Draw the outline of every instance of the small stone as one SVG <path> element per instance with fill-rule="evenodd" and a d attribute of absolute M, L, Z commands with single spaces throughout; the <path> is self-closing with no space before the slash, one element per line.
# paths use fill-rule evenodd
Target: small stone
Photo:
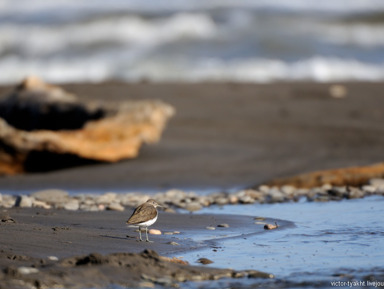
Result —
<path fill-rule="evenodd" d="M 202 209 L 202 207 L 199 203 L 195 202 L 190 202 L 192 203 L 189 203 L 183 208 L 191 212 L 197 211 Z"/>
<path fill-rule="evenodd" d="M 66 210 L 69 210 L 74 211 L 78 210 L 80 205 L 79 206 L 79 201 L 75 199 L 71 199 L 71 200 L 64 204 L 63 208 Z"/>
<path fill-rule="evenodd" d="M 341 99 L 341 98 L 345 98 L 347 95 L 347 89 L 344 85 L 334 84 L 329 87 L 329 93 L 332 98 Z"/>
<path fill-rule="evenodd" d="M 176 234 L 180 234 L 180 232 L 179 231 L 175 231 L 172 233 Z"/>
<path fill-rule="evenodd" d="M 214 262 L 206 258 L 200 258 L 195 262 L 205 265 L 209 264 L 214 263 Z"/>
<path fill-rule="evenodd" d="M 220 227 L 227 228 L 230 226 L 228 224 L 224 223 L 222 224 L 217 225 L 217 227 Z"/>
<path fill-rule="evenodd" d="M 48 259 L 51 261 L 57 261 L 60 259 L 58 257 L 54 256 L 48 256 Z"/>
<path fill-rule="evenodd" d="M 22 195 L 19 200 L 18 205 L 19 207 L 24 208 L 31 208 L 33 204 L 34 198 L 24 195 Z"/>
<path fill-rule="evenodd" d="M 248 270 L 244 271 L 247 273 L 248 278 L 267 278 L 271 279 L 274 278 L 274 275 L 269 273 L 262 272 L 254 270 Z"/>
<path fill-rule="evenodd" d="M 244 272 L 238 272 L 236 271 L 232 273 L 232 278 L 244 278 L 247 274 Z"/>
<path fill-rule="evenodd" d="M 96 199 L 96 203 L 99 204 L 110 204 L 114 202 L 117 196 L 117 194 L 116 193 L 108 192 L 110 193 L 106 193 L 100 196 Z"/>
<path fill-rule="evenodd" d="M 220 197 L 216 199 L 215 202 L 216 204 L 222 206 L 228 204 L 228 199 L 225 197 Z"/>
<path fill-rule="evenodd" d="M 164 232 L 164 235 L 174 235 L 174 233 L 172 232 Z"/>
<path fill-rule="evenodd" d="M 43 201 L 47 203 L 63 203 L 67 201 L 68 199 L 68 195 L 69 195 L 67 191 L 56 189 L 50 189 L 48 190 L 44 190 L 32 193 L 30 197 L 34 197 L 37 200 Z"/>
<path fill-rule="evenodd" d="M 26 267 L 22 266 L 17 269 L 19 273 L 25 275 L 30 274 L 37 273 L 40 271 L 36 268 L 30 267 Z"/>
<path fill-rule="evenodd" d="M 290 195 L 294 194 L 294 193 L 296 189 L 296 188 L 290 185 L 285 185 L 280 188 L 282 189 L 280 189 L 282 193 L 289 196 Z"/>
<path fill-rule="evenodd" d="M 375 186 L 369 185 L 364 185 L 363 187 L 362 185 L 362 190 L 365 192 L 372 194 L 376 192 L 376 190 L 377 190 Z"/>
<path fill-rule="evenodd" d="M 245 204 L 250 204 L 255 203 L 255 200 L 251 197 L 247 195 L 244 196 L 239 198 L 240 203 Z"/>
<path fill-rule="evenodd" d="M 126 209 L 119 203 L 114 202 L 109 205 L 107 207 L 108 210 L 117 211 L 123 211 Z"/>
<path fill-rule="evenodd" d="M 178 243 L 173 241 L 171 242 L 166 243 L 170 245 L 177 246 L 181 244 Z"/>
<path fill-rule="evenodd" d="M 207 226 L 206 229 L 209 230 L 215 230 L 216 228 L 212 226 Z"/>
<path fill-rule="evenodd" d="M 266 185 L 263 185 L 259 186 L 258 190 L 263 193 L 268 193 L 270 189 L 270 187 Z"/>
<path fill-rule="evenodd" d="M 276 222 L 274 223 L 276 224 L 265 224 L 264 227 L 265 230 L 270 230 L 278 228 L 278 226 Z"/>
<path fill-rule="evenodd" d="M 32 206 L 35 207 L 39 208 L 50 209 L 51 207 L 52 206 L 43 201 L 35 200 L 34 199 Z"/>
<path fill-rule="evenodd" d="M 237 204 L 239 200 L 237 196 L 233 195 L 232 194 L 229 198 L 229 203 L 232 204 Z"/>
<path fill-rule="evenodd" d="M 254 220 L 259 221 L 264 221 L 265 219 L 265 217 L 255 217 Z"/>
<path fill-rule="evenodd" d="M 142 288 L 155 288 L 155 284 L 153 282 L 147 281 L 143 281 L 139 283 L 139 287 Z"/>
<path fill-rule="evenodd" d="M 364 196 L 364 192 L 361 190 L 357 188 L 349 188 L 348 197 L 350 199 L 363 198 Z"/>
<path fill-rule="evenodd" d="M 155 235 L 161 235 L 162 233 L 160 230 L 156 229 L 151 229 L 147 232 L 150 234 Z"/>

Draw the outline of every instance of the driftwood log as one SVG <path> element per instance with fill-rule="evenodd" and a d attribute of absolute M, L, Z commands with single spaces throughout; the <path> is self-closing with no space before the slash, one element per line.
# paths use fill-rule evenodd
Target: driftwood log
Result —
<path fill-rule="evenodd" d="M 75 95 L 66 92 L 59 87 L 47 84 L 35 77 L 29 77 L 16 87 L 14 91 L 0 102 L 0 174 L 14 174 L 32 171 L 44 171 L 93 162 L 115 162 L 123 159 L 136 157 L 143 143 L 153 143 L 159 140 L 167 121 L 174 113 L 173 107 L 160 101 L 128 101 L 116 104 L 100 103 L 85 103 L 78 100 Z"/>

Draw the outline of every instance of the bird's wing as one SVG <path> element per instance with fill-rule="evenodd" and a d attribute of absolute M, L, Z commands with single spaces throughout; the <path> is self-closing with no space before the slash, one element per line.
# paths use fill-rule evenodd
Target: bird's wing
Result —
<path fill-rule="evenodd" d="M 151 219 L 156 217 L 157 213 L 157 209 L 152 206 L 139 206 L 139 207 L 135 209 L 135 210 L 127 222 L 129 224 L 137 224 L 145 221 L 146 217 L 147 218 Z"/>

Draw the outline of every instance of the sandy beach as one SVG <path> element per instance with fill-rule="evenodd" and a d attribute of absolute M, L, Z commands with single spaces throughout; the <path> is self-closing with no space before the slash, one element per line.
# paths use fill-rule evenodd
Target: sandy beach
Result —
<path fill-rule="evenodd" d="M 331 84 L 309 83 L 240 84 L 231 83 L 169 84 L 143 83 L 139 84 L 105 83 L 63 85 L 64 89 L 75 94 L 82 99 L 119 101 L 130 99 L 160 99 L 174 106 L 177 114 L 170 120 L 159 144 L 142 147 L 139 158 L 112 164 L 101 164 L 46 173 L 36 173 L 28 175 L 0 178 L 0 187 L 2 191 L 24 190 L 28 192 L 49 187 L 66 189 L 74 191 L 93 190 L 100 192 L 117 190 L 122 191 L 158 191 L 174 188 L 228 189 L 242 187 L 247 187 L 277 178 L 315 170 L 365 165 L 381 162 L 384 158 L 382 147 L 384 142 L 383 131 L 384 112 L 381 107 L 383 83 L 345 83 L 346 94 L 344 98 L 335 98 L 330 95 Z M 2 98 L 11 87 L 1 87 L 0 94 Z"/>
<path fill-rule="evenodd" d="M 181 189 L 222 191 L 253 186 L 273 179 L 316 170 L 373 164 L 383 161 L 384 129 L 384 112 L 382 108 L 384 83 L 348 83 L 342 84 L 347 93 L 341 98 L 333 97 L 330 92 L 331 84 L 309 83 L 237 84 L 233 83 L 167 84 L 144 83 L 128 84 L 110 82 L 99 84 L 69 84 L 62 87 L 83 99 L 117 101 L 129 99 L 160 99 L 174 106 L 177 114 L 171 119 L 159 144 L 143 147 L 138 158 L 111 164 L 103 163 L 44 173 L 34 173 L 0 178 L 0 193 L 18 194 L 22 192 L 30 193 L 41 189 L 56 188 L 67 190 L 75 194 L 81 192 L 131 191 L 158 192 L 173 188 Z M 255 234 L 266 233 L 261 225 L 255 226 L 253 217 L 218 215 L 177 214 L 162 213 L 155 227 L 165 231 L 181 231 L 180 235 L 150 236 L 156 243 L 144 244 L 136 241 L 137 233 L 126 229 L 124 223 L 130 212 L 91 212 L 15 208 L 1 209 L 3 221 L 0 226 L 1 234 L 1 278 L 5 283 L 0 288 L 11 288 L 16 285 L 10 281 L 20 279 L 39 288 L 61 283 L 76 289 L 75 284 L 62 277 L 76 269 L 73 265 L 92 253 L 104 256 L 88 257 L 86 264 L 102 263 L 104 272 L 114 270 L 107 265 L 113 258 L 118 263 L 134 257 L 112 257 L 112 253 L 137 253 L 146 260 L 159 260 L 148 252 L 141 256 L 144 249 L 154 250 L 161 255 L 172 257 L 181 256 L 187 251 L 215 245 L 222 238 L 242 238 L 244 234 Z M 193 276 L 201 275 L 205 272 L 208 279 L 215 275 L 235 276 L 236 272 L 223 271 L 211 272 L 205 266 Z M 135 286 L 144 281 L 160 284 L 141 277 L 127 276 L 126 284 Z M 81 286 L 104 286 L 114 282 L 106 277 Z M 207 226 L 216 226 L 221 223 L 228 223 L 230 228 L 216 229 L 213 240 Z M 18 271 L 19 267 L 36 268 L 40 273 L 23 274 Z M 184 274 L 185 280 L 193 280 L 191 272 L 171 267 L 168 272 L 170 276 L 177 270 L 190 272 Z M 89 265 L 82 272 L 90 276 L 101 268 Z M 289 229 L 292 223 L 279 220 L 280 229 Z M 205 242 L 197 243 L 190 237 L 196 234 L 200 234 Z M 5 96 L 10 87 L 0 87 L 0 97 Z M 156 261 L 153 268 L 163 262 Z M 171 245 L 172 240 L 180 245 Z M 272 218 L 265 221 L 273 223 Z"/>

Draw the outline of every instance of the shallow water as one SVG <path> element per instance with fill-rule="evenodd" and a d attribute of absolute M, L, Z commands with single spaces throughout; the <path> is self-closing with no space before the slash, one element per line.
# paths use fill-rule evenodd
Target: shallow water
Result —
<path fill-rule="evenodd" d="M 277 281 L 281 287 L 314 287 L 320 284 L 331 287 L 331 281 L 350 280 L 370 280 L 383 281 L 384 271 L 384 235 L 383 212 L 384 198 L 379 196 L 360 199 L 321 203 L 315 202 L 271 204 L 239 205 L 206 208 L 198 213 L 212 213 L 245 215 L 269 217 L 284 219 L 295 222 L 296 227 L 282 230 L 274 230 L 246 238 L 231 239 L 218 243 L 218 249 L 216 253 L 211 248 L 199 251 L 194 251 L 183 255 L 184 259 L 192 263 L 203 256 L 215 262 L 210 266 L 237 269 L 253 269 L 273 273 L 277 279 L 270 281 L 263 281 L 265 286 L 275 286 Z M 248 280 L 225 281 L 210 283 L 197 283 L 185 285 L 189 288 L 219 288 L 231 284 L 236 287 L 246 288 L 261 280 Z M 369 287 L 367 282 L 363 287 Z"/>

